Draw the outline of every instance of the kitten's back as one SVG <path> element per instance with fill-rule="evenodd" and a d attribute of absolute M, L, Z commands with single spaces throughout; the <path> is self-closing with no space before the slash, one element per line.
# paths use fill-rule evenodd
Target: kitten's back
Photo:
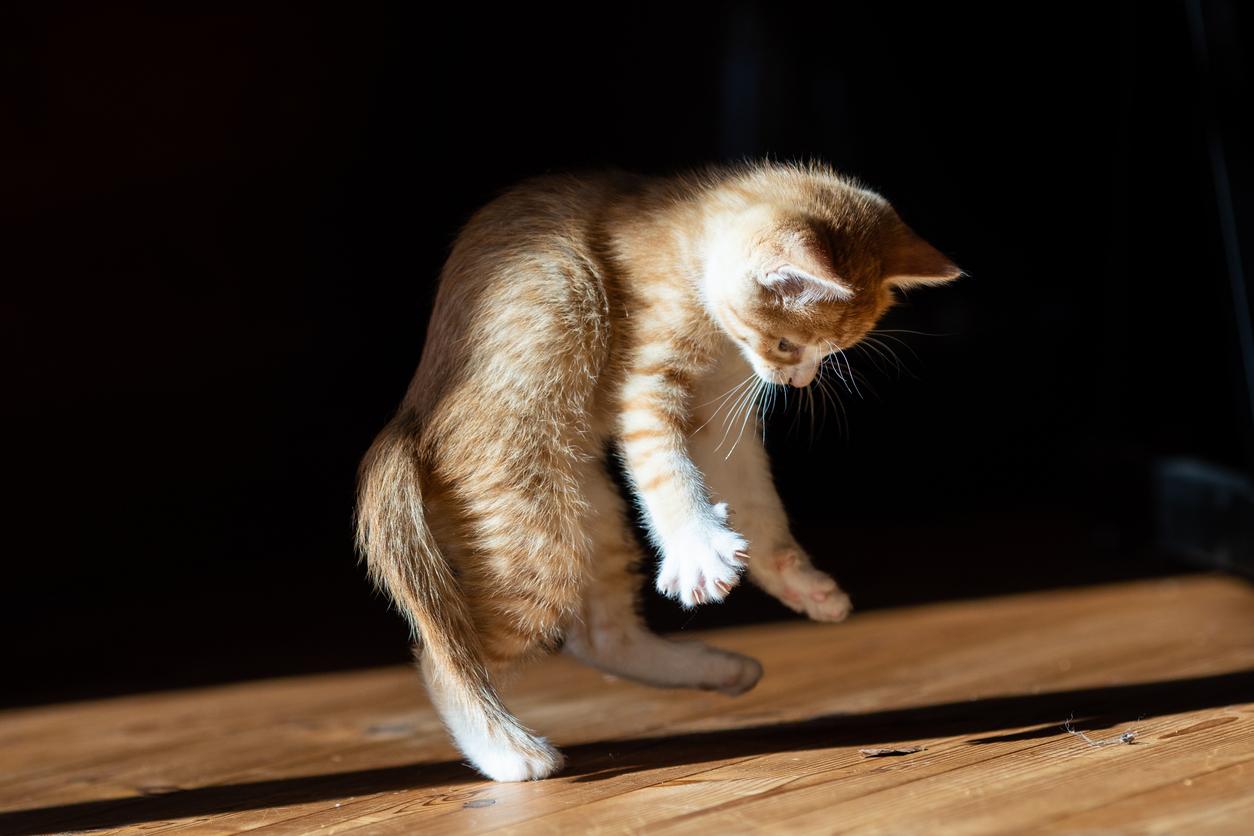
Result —
<path fill-rule="evenodd" d="M 607 362 L 611 337 L 611 289 L 607 288 L 607 213 L 639 186 L 637 178 L 614 173 L 583 177 L 556 176 L 533 179 L 511 189 L 477 212 L 462 230 L 444 267 L 420 365 L 406 396 L 405 406 L 428 423 L 428 451 L 498 445 L 512 417 L 534 423 L 536 431 L 581 425 L 596 382 Z"/>

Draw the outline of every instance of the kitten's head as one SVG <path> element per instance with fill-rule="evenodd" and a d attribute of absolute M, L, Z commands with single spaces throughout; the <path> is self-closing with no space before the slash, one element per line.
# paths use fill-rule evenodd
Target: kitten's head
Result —
<path fill-rule="evenodd" d="M 895 300 L 893 288 L 943 284 L 957 278 L 962 271 L 908 228 L 883 198 L 824 169 L 777 166 L 754 169 L 734 184 L 725 207 L 710 225 L 705 250 L 703 292 L 710 311 L 760 377 L 770 383 L 804 387 L 813 380 L 823 356 L 853 346 L 866 335 Z"/>

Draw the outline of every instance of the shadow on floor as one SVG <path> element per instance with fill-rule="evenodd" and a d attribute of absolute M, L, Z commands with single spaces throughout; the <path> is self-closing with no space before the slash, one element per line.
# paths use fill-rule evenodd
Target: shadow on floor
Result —
<path fill-rule="evenodd" d="M 802 721 L 694 733 L 581 744 L 564 748 L 569 763 L 564 774 L 578 781 L 598 781 L 631 772 L 779 752 L 850 746 L 883 745 L 897 741 L 972 735 L 970 745 L 1062 735 L 1061 724 L 1073 716 L 1075 729 L 1103 728 L 1152 716 L 1254 701 L 1254 669 L 1221 675 L 1030 695 L 999 697 L 857 714 L 833 714 Z M 0 813 L 0 834 L 23 834 L 112 827 L 322 801 L 426 787 L 443 788 L 478 783 L 480 779 L 460 762 L 442 762 L 203 787 L 124 799 L 92 801 Z M 1004 735 L 989 733 L 1038 725 L 1036 729 Z"/>

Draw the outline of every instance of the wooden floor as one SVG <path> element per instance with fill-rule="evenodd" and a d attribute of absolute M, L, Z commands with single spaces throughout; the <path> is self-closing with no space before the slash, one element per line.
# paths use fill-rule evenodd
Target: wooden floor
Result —
<path fill-rule="evenodd" d="M 509 702 L 524 720 L 565 747 L 570 766 L 560 777 L 530 784 L 488 784 L 458 762 L 410 669 L 400 668 L 269 681 L 0 713 L 0 834 L 109 828 L 217 833 L 460 832 L 803 832 L 983 833 L 1036 831 L 1254 833 L 1254 590 L 1233 578 L 1193 577 L 865 614 L 833 627 L 797 622 L 706 634 L 705 639 L 761 658 L 767 673 L 757 689 L 742 697 L 654 690 L 615 680 L 558 657 L 535 667 L 510 690 Z M 862 748 L 926 746 L 915 754 L 865 758 Z M 1068 718 L 1093 740 L 1116 740 L 1098 748 L 1060 728 Z M 1136 732 L 1131 744 L 1116 742 L 1126 729 Z"/>

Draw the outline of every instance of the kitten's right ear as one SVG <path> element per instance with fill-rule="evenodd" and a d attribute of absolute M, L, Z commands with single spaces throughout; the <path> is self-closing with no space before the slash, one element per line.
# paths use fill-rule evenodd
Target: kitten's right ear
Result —
<path fill-rule="evenodd" d="M 907 227 L 903 225 L 886 246 L 883 258 L 883 274 L 885 282 L 903 288 L 944 284 L 962 276 L 962 271 L 942 254 Z"/>

